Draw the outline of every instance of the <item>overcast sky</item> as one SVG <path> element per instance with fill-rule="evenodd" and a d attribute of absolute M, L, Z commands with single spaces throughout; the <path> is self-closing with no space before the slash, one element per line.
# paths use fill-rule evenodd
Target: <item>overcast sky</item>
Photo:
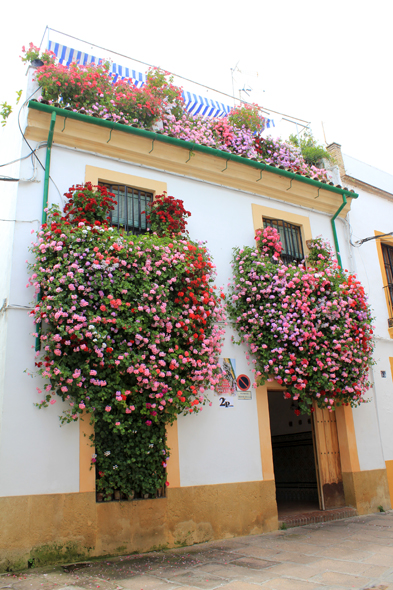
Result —
<path fill-rule="evenodd" d="M 331 0 L 325 3 L 306 0 L 265 2 L 201 0 L 194 2 L 171 0 L 86 2 L 73 0 L 35 4 L 22 0 L 2 7 L 2 32 L 0 42 L 3 68 L 0 85 L 0 102 L 14 103 L 15 91 L 25 85 L 25 68 L 19 58 L 22 45 L 39 44 L 46 26 L 154 65 L 227 93 L 232 94 L 231 68 L 237 67 L 234 84 L 236 95 L 242 87 L 253 88 L 247 100 L 282 113 L 309 121 L 314 134 L 320 141 L 324 141 L 322 121 L 327 143 L 336 142 L 342 144 L 342 152 L 393 174 L 392 162 L 392 44 L 391 26 L 393 10 L 388 0 L 375 0 L 371 3 L 357 0 Z M 281 115 L 273 115 L 280 131 Z"/>

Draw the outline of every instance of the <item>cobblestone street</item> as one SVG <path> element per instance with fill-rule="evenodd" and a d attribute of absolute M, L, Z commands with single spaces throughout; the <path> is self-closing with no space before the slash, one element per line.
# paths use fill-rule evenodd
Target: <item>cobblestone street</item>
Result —
<path fill-rule="evenodd" d="M 273 533 L 212 542 L 166 551 L 95 560 L 82 564 L 31 569 L 24 572 L 0 575 L 0 589 L 25 590 L 86 590 L 90 589 L 111 590 L 212 590 L 217 588 L 224 590 L 325 590 L 363 589 L 393 590 L 393 511 L 327 523 L 320 523 Z"/>

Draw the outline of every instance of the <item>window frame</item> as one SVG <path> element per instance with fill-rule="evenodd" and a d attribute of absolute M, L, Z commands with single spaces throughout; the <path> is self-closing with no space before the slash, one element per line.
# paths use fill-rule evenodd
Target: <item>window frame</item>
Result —
<path fill-rule="evenodd" d="M 277 230 L 282 238 L 281 242 L 283 246 L 283 251 L 280 256 L 281 259 L 284 264 L 291 264 L 295 263 L 297 265 L 302 263 L 305 258 L 304 249 L 300 225 L 294 224 L 289 222 L 284 219 L 278 219 L 270 218 L 263 216 L 263 228 L 271 227 Z M 294 250 L 297 249 L 302 256 L 295 256 L 290 253 Z M 295 240 L 293 234 L 293 230 L 295 230 L 297 234 L 296 245 L 294 244 Z M 281 234 L 280 227 L 282 227 L 282 236 Z"/>
<path fill-rule="evenodd" d="M 116 194 L 117 206 L 117 224 L 114 218 L 115 211 L 110 211 L 111 225 L 119 230 L 124 229 L 128 234 L 137 235 L 141 235 L 148 232 L 149 226 L 146 217 L 148 214 L 148 202 L 153 202 L 154 196 L 152 192 L 121 184 L 107 183 L 101 180 L 100 183 L 108 188 L 109 192 Z M 124 209 L 124 223 L 120 222 L 121 217 L 120 212 L 119 189 L 124 189 L 123 195 L 125 200 Z M 130 203 L 132 208 L 132 220 L 130 224 L 129 209 Z M 138 210 L 135 216 L 135 201 L 137 201 L 137 208 Z M 145 204 L 142 206 L 141 202 L 143 193 Z M 133 196 L 137 193 L 137 199 Z M 141 218 L 144 213 L 144 220 Z M 131 199 L 129 193 L 129 192 L 131 192 Z"/>
<path fill-rule="evenodd" d="M 393 340 L 393 321 L 391 321 L 393 318 L 393 293 L 390 292 L 388 278 L 386 270 L 385 263 L 382 246 L 384 245 L 393 249 L 393 237 L 385 236 L 386 232 L 382 232 L 374 230 L 374 236 L 384 236 L 383 239 L 376 239 L 375 242 L 376 245 L 378 258 L 380 266 L 383 289 L 385 296 L 387 312 L 388 316 L 387 320 L 389 337 Z"/>
<path fill-rule="evenodd" d="M 298 227 L 300 232 L 300 238 L 303 250 L 304 259 L 306 258 L 309 252 L 307 245 L 308 241 L 312 240 L 312 235 L 310 221 L 309 217 L 304 216 L 288 212 L 284 210 L 274 209 L 253 203 L 252 204 L 252 214 L 254 230 L 255 231 L 264 227 L 264 219 L 282 221 Z"/>
<path fill-rule="evenodd" d="M 133 188 L 135 190 L 152 193 L 154 200 L 157 196 L 168 192 L 167 183 L 153 179 L 126 174 L 122 172 L 86 165 L 85 168 L 85 182 L 90 182 L 94 185 L 102 184 L 111 185 L 121 185 Z"/>
<path fill-rule="evenodd" d="M 381 241 L 381 248 L 384 267 L 386 283 L 383 287 L 387 294 L 388 306 L 388 311 L 389 315 L 388 322 L 389 327 L 393 327 L 393 245 L 387 244 Z M 387 262 L 384 251 L 386 253 L 388 258 L 388 262 Z M 391 276 L 391 282 L 389 282 L 389 273 Z"/>

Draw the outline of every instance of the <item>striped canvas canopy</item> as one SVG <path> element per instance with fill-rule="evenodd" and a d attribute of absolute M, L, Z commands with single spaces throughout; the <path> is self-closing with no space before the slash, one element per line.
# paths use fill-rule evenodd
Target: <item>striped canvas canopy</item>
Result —
<path fill-rule="evenodd" d="M 185 104 L 186 110 L 194 115 L 200 115 L 211 118 L 216 117 L 223 117 L 229 114 L 232 107 L 221 102 L 192 93 L 184 90 L 182 94 Z M 94 55 L 85 53 L 49 40 L 48 49 L 54 53 L 61 64 L 68 65 L 74 62 L 79 64 L 86 65 L 91 63 L 100 64 L 104 63 L 104 59 Z M 115 83 L 116 79 L 129 78 L 139 88 L 143 86 L 146 81 L 146 75 L 140 72 L 118 64 L 112 63 L 110 72 Z M 273 119 L 266 119 L 266 124 L 267 128 L 275 126 Z"/>

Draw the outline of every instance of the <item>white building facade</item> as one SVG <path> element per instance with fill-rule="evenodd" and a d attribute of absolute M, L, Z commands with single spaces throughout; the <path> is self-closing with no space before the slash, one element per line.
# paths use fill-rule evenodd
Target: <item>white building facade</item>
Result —
<path fill-rule="evenodd" d="M 381 243 L 393 244 L 391 236 L 354 248 L 349 241 L 391 231 L 392 176 L 383 176 L 388 184 L 378 188 L 379 178 L 371 179 L 375 185 L 346 178 L 344 184 L 356 192 L 314 182 L 309 179 L 209 149 L 193 149 L 184 142 L 88 117 L 30 102 L 25 127 L 26 142 L 22 147 L 22 157 L 45 142 L 37 154 L 51 176 L 46 182 L 44 169 L 38 164 L 34 181 L 14 183 L 8 190 L 4 212 L 3 255 L 1 334 L 0 429 L 0 568 L 26 567 L 27 559 L 36 558 L 38 562 L 79 559 L 90 556 L 141 551 L 239 535 L 260 533 L 278 528 L 274 444 L 283 447 L 285 437 L 312 431 L 310 424 L 291 423 L 285 431 L 273 432 L 271 425 L 278 423 L 269 406 L 269 395 L 282 396 L 282 388 L 275 383 L 235 393 L 229 406 L 221 405 L 220 396 L 211 391 L 212 405 L 204 408 L 201 414 L 180 417 L 168 430 L 168 443 L 172 453 L 167 465 L 169 486 L 165 497 L 127 502 L 96 503 L 94 470 L 90 470 L 92 449 L 86 434 L 92 433 L 87 421 L 60 427 L 58 416 L 63 402 L 40 411 L 35 407 L 43 382 L 34 373 L 34 325 L 27 312 L 34 299 L 33 289 L 29 287 L 26 260 L 33 260 L 29 247 L 41 221 L 45 185 L 49 192 L 49 203 L 64 204 L 62 195 L 75 183 L 114 183 L 184 200 L 185 209 L 192 211 L 188 226 L 190 237 L 206 241 L 217 268 L 216 285 L 228 285 L 233 247 L 254 244 L 254 233 L 266 218 L 286 221 L 298 227 L 306 255 L 306 241 L 321 234 L 333 244 L 332 218 L 347 200 L 335 223 L 344 267 L 357 272 L 375 309 L 377 345 L 370 402 L 354 409 L 340 407 L 335 425 L 340 458 L 338 462 L 345 503 L 361 514 L 376 510 L 379 505 L 390 508 L 390 490 L 393 494 L 393 438 L 390 425 L 393 411 L 392 379 L 393 351 L 388 320 L 390 313 L 386 271 L 381 260 Z M 236 360 L 236 373 L 254 379 L 244 349 L 231 343 L 232 328 L 227 326 L 223 357 Z M 30 158 L 21 161 L 14 173 L 28 180 L 33 174 Z M 284 480 L 283 495 L 294 493 Z"/>

